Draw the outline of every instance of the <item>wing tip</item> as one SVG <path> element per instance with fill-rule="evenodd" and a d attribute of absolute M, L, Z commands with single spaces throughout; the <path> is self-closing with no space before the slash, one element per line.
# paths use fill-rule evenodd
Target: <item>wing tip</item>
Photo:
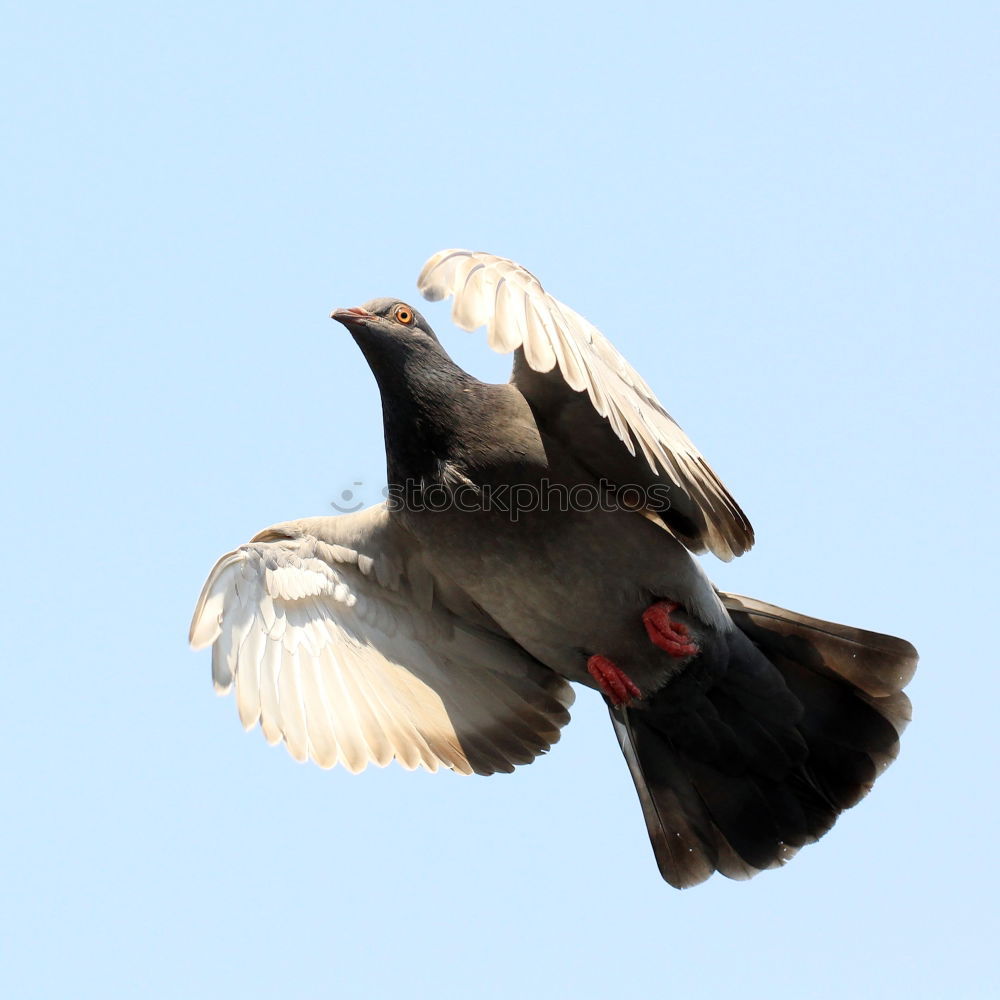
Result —
<path fill-rule="evenodd" d="M 442 284 L 436 283 L 430 279 L 431 274 L 443 263 L 451 257 L 457 255 L 465 255 L 470 256 L 474 253 L 468 250 L 453 248 L 439 251 L 433 254 L 425 263 L 417 279 L 417 286 L 418 290 L 425 300 L 433 302 L 443 300 L 453 291 Z"/>
<path fill-rule="evenodd" d="M 224 573 L 244 558 L 243 549 L 235 549 L 219 558 L 208 575 L 197 601 L 188 632 L 188 641 L 191 648 L 196 651 L 206 648 L 214 643 L 221 633 L 221 622 L 228 587 L 223 585 Z"/>
<path fill-rule="evenodd" d="M 217 615 L 214 619 L 204 613 L 199 616 L 196 611 L 196 617 L 191 620 L 188 636 L 189 647 L 194 651 L 200 651 L 212 645 L 221 633 L 221 615 Z"/>

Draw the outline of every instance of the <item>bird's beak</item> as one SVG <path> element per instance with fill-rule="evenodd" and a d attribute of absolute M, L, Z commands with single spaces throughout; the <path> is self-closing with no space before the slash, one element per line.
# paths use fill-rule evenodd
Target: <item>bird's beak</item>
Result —
<path fill-rule="evenodd" d="M 331 318 L 341 323 L 351 329 L 360 326 L 365 326 L 367 321 L 373 318 L 372 314 L 360 307 L 351 307 L 353 308 L 336 309 L 331 314 Z"/>

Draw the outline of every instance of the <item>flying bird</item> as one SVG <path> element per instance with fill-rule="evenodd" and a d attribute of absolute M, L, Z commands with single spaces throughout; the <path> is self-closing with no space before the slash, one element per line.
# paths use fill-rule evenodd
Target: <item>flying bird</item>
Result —
<path fill-rule="evenodd" d="M 387 297 L 332 312 L 363 352 L 380 390 L 389 488 L 387 501 L 354 513 L 290 521 L 267 528 L 216 562 L 198 600 L 189 635 L 194 649 L 212 646 L 212 677 L 219 692 L 235 687 L 239 717 L 247 729 L 259 723 L 269 743 L 284 742 L 294 759 L 359 771 L 370 763 L 488 775 L 528 763 L 557 742 L 579 684 L 603 697 L 639 797 L 658 867 L 666 882 L 683 889 L 718 873 L 740 879 L 779 866 L 830 829 L 840 812 L 857 803 L 896 754 L 911 708 L 903 689 L 914 673 L 917 652 L 904 640 L 809 617 L 715 589 L 692 554 L 710 552 L 727 561 L 752 547 L 754 530 L 733 497 L 645 382 L 593 325 L 547 293 L 526 268 L 487 253 L 447 249 L 429 259 L 417 282 L 427 300 L 454 297 L 453 320 L 468 331 L 485 325 L 491 348 L 515 355 L 509 383 L 485 384 L 455 365 L 422 315 L 408 303 Z"/>

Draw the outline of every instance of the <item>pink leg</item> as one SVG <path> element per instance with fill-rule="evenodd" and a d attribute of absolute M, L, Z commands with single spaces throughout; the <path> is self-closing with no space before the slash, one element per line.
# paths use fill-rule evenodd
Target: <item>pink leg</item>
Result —
<path fill-rule="evenodd" d="M 698 646 L 691 640 L 688 628 L 682 623 L 673 621 L 669 614 L 680 606 L 677 602 L 662 601 L 650 606 L 641 616 L 650 640 L 658 647 L 674 657 L 681 658 L 693 655 L 699 652 Z"/>
<path fill-rule="evenodd" d="M 600 655 L 593 655 L 588 659 L 587 668 L 589 673 L 593 676 L 601 690 L 612 702 L 617 707 L 628 705 L 631 701 L 642 697 L 641 692 L 634 682 L 609 659 Z"/>

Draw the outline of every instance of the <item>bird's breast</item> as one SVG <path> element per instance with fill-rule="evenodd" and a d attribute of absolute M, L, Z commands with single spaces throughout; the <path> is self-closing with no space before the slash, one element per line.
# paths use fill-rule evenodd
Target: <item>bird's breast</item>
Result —
<path fill-rule="evenodd" d="M 545 664 L 569 679 L 593 684 L 586 667 L 588 656 L 599 653 L 616 661 L 645 690 L 659 689 L 682 665 L 650 643 L 641 614 L 658 599 L 672 599 L 683 605 L 678 615 L 696 637 L 708 641 L 716 629 L 693 611 L 716 600 L 710 585 L 692 566 L 691 558 L 667 532 L 634 512 L 566 507 L 564 489 L 545 495 L 538 482 L 511 484 L 510 490 L 490 490 L 484 485 L 464 498 L 465 510 L 453 505 L 437 509 L 409 510 L 403 514 L 407 528 L 418 537 L 434 572 L 454 582 L 513 639 Z"/>

